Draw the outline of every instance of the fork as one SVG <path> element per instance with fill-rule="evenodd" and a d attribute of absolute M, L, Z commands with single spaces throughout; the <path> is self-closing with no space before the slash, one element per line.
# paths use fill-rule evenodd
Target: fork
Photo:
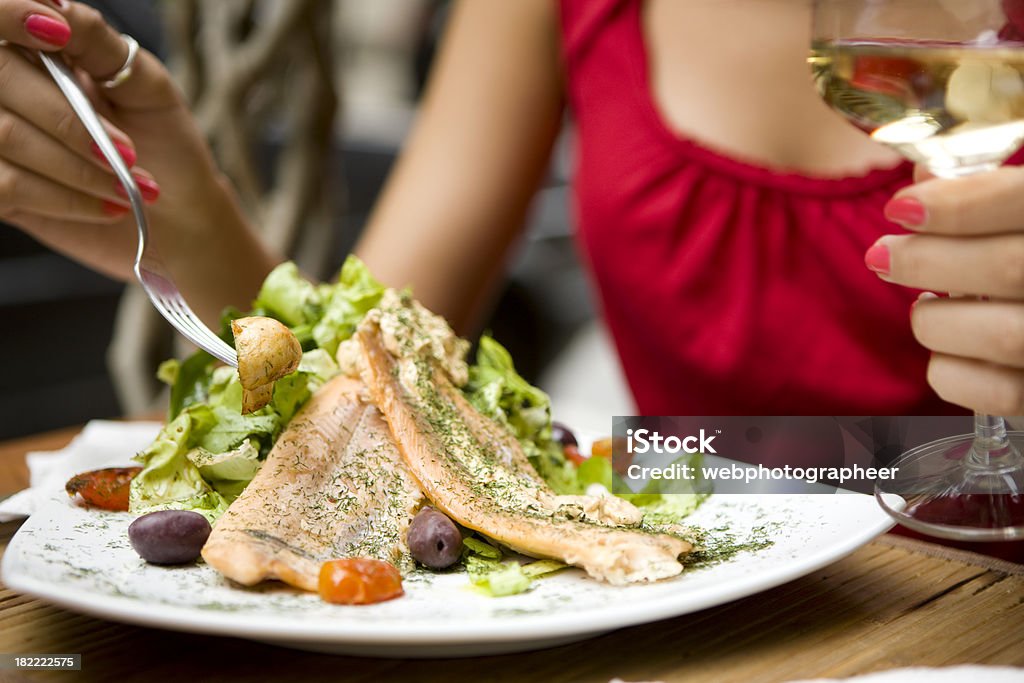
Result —
<path fill-rule="evenodd" d="M 228 365 L 237 368 L 238 362 L 236 351 L 206 326 L 190 308 L 161 261 L 151 250 L 147 251 L 148 237 L 148 225 L 143 208 L 143 200 L 134 179 L 103 126 L 99 117 L 68 66 L 63 61 L 44 52 L 39 52 L 40 59 L 99 148 L 126 191 L 138 229 L 138 246 L 133 269 L 136 277 L 158 312 L 189 341 Z"/>

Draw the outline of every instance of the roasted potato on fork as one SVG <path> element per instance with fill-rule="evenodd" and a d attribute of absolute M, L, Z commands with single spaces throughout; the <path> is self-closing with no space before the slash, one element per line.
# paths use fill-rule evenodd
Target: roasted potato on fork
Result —
<path fill-rule="evenodd" d="M 302 348 L 293 333 L 281 322 L 268 317 L 252 316 L 234 320 L 231 324 L 238 360 L 238 375 L 243 388 L 242 403 L 242 414 L 251 413 L 268 404 L 273 397 L 273 382 L 297 370 L 302 354 Z"/>

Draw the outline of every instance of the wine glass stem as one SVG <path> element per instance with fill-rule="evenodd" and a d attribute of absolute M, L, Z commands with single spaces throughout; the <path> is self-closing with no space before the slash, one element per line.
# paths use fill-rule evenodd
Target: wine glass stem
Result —
<path fill-rule="evenodd" d="M 1017 451 L 1008 438 L 1004 418 L 975 412 L 975 426 L 972 447 L 966 461 L 966 465 L 984 469 L 993 469 L 1007 460 L 1006 456 L 1013 456 Z M 948 168 L 939 168 L 929 165 L 929 169 L 936 177 L 953 178 L 987 172 L 998 167 L 996 163 L 983 163 L 977 165 Z"/>
<path fill-rule="evenodd" d="M 970 455 L 971 464 L 984 467 L 994 465 L 992 461 L 1008 454 L 1012 447 L 1007 436 L 1005 421 L 1002 417 L 975 413 L 975 434 Z"/>

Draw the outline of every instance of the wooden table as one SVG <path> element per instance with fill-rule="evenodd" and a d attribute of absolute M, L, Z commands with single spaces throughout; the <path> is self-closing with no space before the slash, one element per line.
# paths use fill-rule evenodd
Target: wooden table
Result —
<path fill-rule="evenodd" d="M 764 593 L 694 614 L 619 631 L 579 643 L 533 653 L 459 660 L 391 660 L 318 655 L 235 639 L 179 633 L 123 625 L 78 615 L 0 588 L 0 653 L 82 653 L 82 672 L 0 672 L 0 681 L 76 679 L 104 681 L 343 681 L 350 682 L 415 681 L 443 683 L 607 682 L 611 678 L 675 682 L 784 681 L 798 678 L 846 676 L 904 666 L 943 666 L 966 663 L 1024 666 L 1024 566 L 908 539 L 887 535 L 825 569 Z M 25 451 L 59 448 L 76 433 L 74 429 L 0 444 L 0 496 L 26 486 Z M 0 527 L 0 543 L 4 550 L 18 524 Z"/>

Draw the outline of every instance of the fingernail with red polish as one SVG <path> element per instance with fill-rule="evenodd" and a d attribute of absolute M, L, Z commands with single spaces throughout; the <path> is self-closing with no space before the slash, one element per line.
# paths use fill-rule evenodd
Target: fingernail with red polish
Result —
<path fill-rule="evenodd" d="M 69 7 L 67 0 L 51 0 L 51 3 L 56 7 L 61 10 L 67 10 Z"/>
<path fill-rule="evenodd" d="M 890 253 L 888 247 L 882 243 L 876 243 L 866 251 L 864 258 L 865 266 L 874 272 L 885 275 L 889 273 L 890 269 Z"/>
<path fill-rule="evenodd" d="M 160 189 L 158 184 L 153 180 L 144 176 L 134 174 L 133 176 L 142 196 L 145 201 L 151 203 L 156 201 L 160 194 Z M 128 193 L 120 182 L 115 182 L 115 188 L 118 194 L 123 197 L 128 198 Z"/>
<path fill-rule="evenodd" d="M 27 17 L 24 24 L 27 31 L 36 38 L 42 41 L 58 47 L 62 47 L 67 44 L 71 36 L 71 31 L 68 25 L 62 22 L 44 15 L 32 14 Z"/>
<path fill-rule="evenodd" d="M 913 198 L 907 197 L 890 199 L 884 207 L 884 215 L 888 220 L 908 226 L 919 226 L 924 224 L 927 218 L 926 210 L 923 204 L 919 201 Z"/>
<path fill-rule="evenodd" d="M 154 202 L 159 198 L 161 191 L 157 182 L 149 177 L 135 175 L 134 177 L 144 199 L 149 202 Z"/>
<path fill-rule="evenodd" d="M 133 148 L 121 142 L 114 141 L 115 146 L 124 161 L 129 168 L 134 166 L 137 160 L 137 154 Z"/>
<path fill-rule="evenodd" d="M 102 207 L 105 214 L 112 216 L 121 216 L 127 214 L 130 210 L 129 208 L 117 203 L 106 200 L 103 200 Z"/>
<path fill-rule="evenodd" d="M 114 141 L 114 144 L 120 155 L 129 168 L 133 167 L 137 160 L 136 152 L 129 146 L 120 142 Z M 99 147 L 96 143 L 92 143 L 91 148 L 94 155 L 102 161 L 106 162 L 106 159 Z"/>

